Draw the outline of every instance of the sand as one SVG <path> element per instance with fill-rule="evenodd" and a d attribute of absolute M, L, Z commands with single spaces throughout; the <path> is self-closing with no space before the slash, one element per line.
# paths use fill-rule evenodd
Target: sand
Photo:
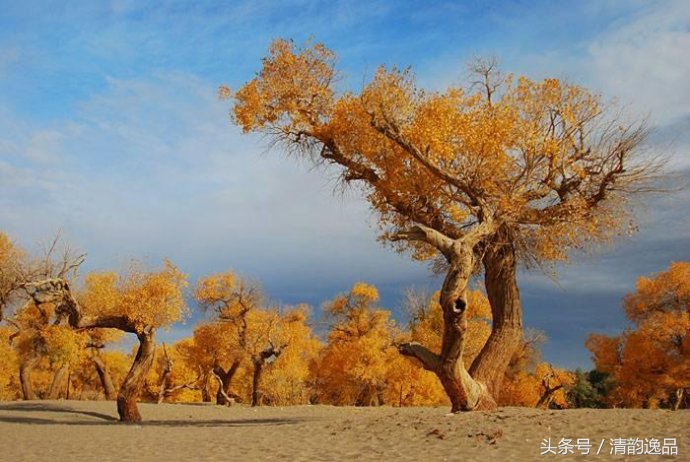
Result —
<path fill-rule="evenodd" d="M 117 422 L 114 402 L 35 401 L 0 403 L 0 460 L 5 461 L 234 461 L 391 461 L 584 460 L 679 460 L 690 461 L 690 411 L 642 410 L 589 410 L 544 411 L 524 408 L 503 408 L 493 413 L 483 412 L 449 415 L 446 408 L 342 408 L 326 406 L 267 407 L 255 408 L 239 405 L 227 408 L 210 405 L 141 404 L 140 410 L 145 420 L 141 425 L 124 425 Z M 657 438 L 663 446 L 663 438 L 676 438 L 678 455 L 609 455 L 612 448 L 610 438 Z M 590 438 L 590 456 L 573 447 L 573 454 L 541 454 L 545 449 L 544 438 L 550 438 L 557 453 L 561 438 Z M 606 439 L 599 455 L 595 455 L 602 439 Z"/>

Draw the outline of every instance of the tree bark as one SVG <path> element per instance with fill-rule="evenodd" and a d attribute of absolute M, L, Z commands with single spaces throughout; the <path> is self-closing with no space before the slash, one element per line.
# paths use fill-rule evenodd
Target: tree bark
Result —
<path fill-rule="evenodd" d="M 228 398 L 231 392 L 230 391 L 232 380 L 241 363 L 241 360 L 235 360 L 226 372 L 219 364 L 214 365 L 213 372 L 220 378 L 222 383 L 220 384 L 216 394 L 216 404 L 226 406 L 231 404 Z"/>
<path fill-rule="evenodd" d="M 677 411 L 680 407 L 684 399 L 685 392 L 685 388 L 679 388 L 675 390 L 676 400 L 674 406 L 674 411 Z"/>
<path fill-rule="evenodd" d="M 116 398 L 116 393 L 115 388 L 113 384 L 111 376 L 106 363 L 95 353 L 91 358 L 93 362 L 101 384 L 103 389 L 106 400 L 112 400 Z"/>
<path fill-rule="evenodd" d="M 286 344 L 276 346 L 272 343 L 268 347 L 252 357 L 252 361 L 254 366 L 252 385 L 252 406 L 259 406 L 261 403 L 261 393 L 260 386 L 263 369 L 267 360 L 272 357 L 276 359 L 280 356 L 283 350 L 288 345 Z"/>
<path fill-rule="evenodd" d="M 426 369 L 435 372 L 439 378 L 452 404 L 451 412 L 457 412 L 473 410 L 491 410 L 496 408 L 496 401 L 488 391 L 484 383 L 473 378 L 465 367 L 462 358 L 464 343 L 464 336 L 467 329 L 467 286 L 474 268 L 473 247 L 459 239 L 450 245 L 446 244 L 441 248 L 450 264 L 441 290 L 440 303 L 443 311 L 444 327 L 441 352 L 437 355 L 418 344 L 406 344 L 400 346 L 400 353 L 418 358 Z"/>
<path fill-rule="evenodd" d="M 509 243 L 496 248 L 490 248 L 485 252 L 483 260 L 485 276 L 485 286 L 492 312 L 492 331 L 486 343 L 471 365 L 470 374 L 477 380 L 485 384 L 490 394 L 497 400 L 504 376 L 512 355 L 519 345 L 522 334 L 522 316 L 519 290 L 517 285 L 516 260 L 514 248 Z"/>
<path fill-rule="evenodd" d="M 212 399 L 211 393 L 209 391 L 209 382 L 211 373 L 207 370 L 203 375 L 201 388 L 202 402 L 207 403 L 211 403 Z"/>
<path fill-rule="evenodd" d="M 260 385 L 264 362 L 263 360 L 259 361 L 254 360 L 254 367 L 252 385 L 252 401 L 251 405 L 254 407 L 260 405 Z"/>
<path fill-rule="evenodd" d="M 139 340 L 139 347 L 132 366 L 124 380 L 117 396 L 117 409 L 121 421 L 127 423 L 133 423 L 140 422 L 142 419 L 137 406 L 137 402 L 145 381 L 146 376 L 153 363 L 155 351 L 155 330 L 150 328 L 142 332 L 136 333 Z"/>
<path fill-rule="evenodd" d="M 167 350 L 163 342 L 164 358 L 165 362 L 157 399 L 157 405 L 163 402 L 165 398 L 171 373 L 172 373 L 173 363 L 167 353 Z"/>
<path fill-rule="evenodd" d="M 52 400 L 59 399 L 62 389 L 62 385 L 69 370 L 69 363 L 63 363 L 57 370 L 54 374 L 48 393 L 48 399 Z"/>
<path fill-rule="evenodd" d="M 33 386 L 31 378 L 31 373 L 34 367 L 38 363 L 38 358 L 31 357 L 26 360 L 20 363 L 20 368 L 19 375 L 22 392 L 23 400 L 35 400 L 36 398 L 35 394 L 33 390 Z"/>

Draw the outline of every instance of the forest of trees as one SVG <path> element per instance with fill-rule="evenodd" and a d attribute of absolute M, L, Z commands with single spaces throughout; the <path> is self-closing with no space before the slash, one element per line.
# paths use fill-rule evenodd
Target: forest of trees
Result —
<path fill-rule="evenodd" d="M 136 401 L 268 405 L 328 404 L 358 406 L 405 406 L 446 405 L 450 402 L 438 377 L 398 351 L 401 345 L 420 341 L 436 351 L 442 343 L 444 317 L 439 295 L 410 290 L 404 295 L 405 322 L 395 322 L 390 311 L 379 306 L 378 288 L 361 281 L 322 305 L 322 322 L 317 324 L 308 305 L 278 306 L 267 303 L 258 285 L 230 271 L 199 279 L 195 287 L 188 289 L 185 275 L 169 261 L 157 270 L 135 263 L 122 272 L 96 272 L 77 278 L 75 273 L 84 258 L 67 252 L 57 255 L 55 243 L 41 258 L 32 258 L 4 234 L 0 234 L 0 307 L 3 318 L 0 331 L 0 399 L 116 399 L 123 420 L 138 416 Z M 559 369 L 541 359 L 540 348 L 546 338 L 541 331 L 526 329 L 507 366 L 498 405 L 552 408 L 625 406 L 634 407 L 688 407 L 686 396 L 690 375 L 690 263 L 673 263 L 668 271 L 651 278 L 640 278 L 637 291 L 624 299 L 625 311 L 635 327 L 614 338 L 593 334 L 586 344 L 593 354 L 597 370 L 586 372 Z M 491 333 L 491 305 L 481 289 L 468 292 L 468 342 L 461 360 L 471 365 Z M 190 315 L 186 294 L 193 297 L 200 320 L 193 328 L 193 335 L 170 345 L 155 341 L 156 332 Z M 45 285 L 49 281 L 65 280 L 79 310 L 70 313 L 33 280 Z M 139 343 L 130 353 L 123 345 L 123 333 L 134 333 Z M 314 325 L 328 325 L 324 332 L 315 332 Z M 78 315 L 80 319 L 67 322 L 65 317 Z"/>
<path fill-rule="evenodd" d="M 136 401 L 213 401 L 224 405 L 238 401 L 254 404 L 417 405 L 450 404 L 452 412 L 495 409 L 499 405 L 551 407 L 585 406 L 685 406 L 688 385 L 688 306 L 687 267 L 679 262 L 654 279 L 640 279 L 637 292 L 625 299 L 625 310 L 634 327 L 617 337 L 594 335 L 588 341 L 597 369 L 588 373 L 562 370 L 539 359 L 544 334 L 523 328 L 518 268 L 547 270 L 573 253 L 633 232 L 634 200 L 641 193 L 658 192 L 662 163 L 641 149 L 650 130 L 586 89 L 555 79 L 533 80 L 501 74 L 493 60 L 471 63 L 472 84 L 439 92 L 419 88 L 412 71 L 381 67 L 359 93 L 339 91 L 335 54 L 321 44 L 309 43 L 301 48 L 286 40 L 275 40 L 255 77 L 235 92 L 221 86 L 220 97 L 232 99 L 231 118 L 244 132 L 264 135 L 274 145 L 317 166 L 328 165 L 339 172 L 343 185 L 359 188 L 377 218 L 383 242 L 446 275 L 437 294 L 409 293 L 402 308 L 409 318 L 396 323 L 390 311 L 379 306 L 378 289 L 361 281 L 322 305 L 326 329 L 315 329 L 313 314 L 307 306 L 276 306 L 265 299 L 258 285 L 233 272 L 209 275 L 188 289 L 188 277 L 170 261 L 153 270 L 136 263 L 120 272 L 101 272 L 75 277 L 84 257 L 49 247 L 41 258 L 28 256 L 4 235 L 0 241 L 0 307 L 3 363 L 0 372 L 0 392 L 4 398 L 114 398 L 122 421 L 141 421 Z M 204 315 L 192 337 L 171 345 L 158 345 L 156 333 L 189 316 L 188 292 Z M 131 356 L 113 346 L 124 333 L 135 335 L 137 344 Z"/>

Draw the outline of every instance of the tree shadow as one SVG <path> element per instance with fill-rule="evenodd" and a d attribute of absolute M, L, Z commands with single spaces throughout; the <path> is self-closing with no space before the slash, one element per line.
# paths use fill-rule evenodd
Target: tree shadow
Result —
<path fill-rule="evenodd" d="M 114 425 L 121 424 L 117 418 L 106 414 L 89 411 L 83 411 L 64 406 L 47 403 L 38 403 L 6 404 L 0 404 L 0 411 L 15 411 L 24 412 L 29 415 L 0 415 L 0 422 L 37 425 L 87 426 Z M 162 427 L 237 427 L 260 426 L 276 426 L 296 424 L 306 420 L 302 418 L 241 418 L 239 419 L 216 419 L 196 420 L 192 419 L 180 420 L 146 420 L 135 425 L 141 426 Z M 30 415 L 33 412 L 50 412 L 83 415 L 99 419 L 95 421 L 54 419 L 43 417 L 35 417 Z"/>
<path fill-rule="evenodd" d="M 0 404 L 0 411 L 46 412 L 67 413 L 85 415 L 107 421 L 118 421 L 118 419 L 111 415 L 97 412 L 78 410 L 70 407 L 57 405 L 51 403 L 33 402 L 32 403 L 12 404 Z"/>

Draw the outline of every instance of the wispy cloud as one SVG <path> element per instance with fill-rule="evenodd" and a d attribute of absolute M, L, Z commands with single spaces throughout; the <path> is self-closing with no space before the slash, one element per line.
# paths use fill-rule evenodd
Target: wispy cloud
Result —
<path fill-rule="evenodd" d="M 408 1 L 402 3 L 293 0 L 286 2 L 169 2 L 159 5 L 119 0 L 108 2 L 1 2 L 0 32 L 0 228 L 30 246 L 62 228 L 66 238 L 89 253 L 86 269 L 118 267 L 132 257 L 145 257 L 155 263 L 168 256 L 193 276 L 233 268 L 261 280 L 272 298 L 291 303 L 306 301 L 315 305 L 359 279 L 379 284 L 387 306 L 395 309 L 402 286 L 436 284 L 424 267 L 379 245 L 369 208 L 357 191 L 333 195 L 335 171 L 316 171 L 277 152 L 266 153 L 266 140 L 241 134 L 228 120 L 228 105 L 215 99 L 215 90 L 220 82 L 236 88 L 253 75 L 272 38 L 321 39 L 337 52 L 345 77 L 341 88 L 358 90 L 379 64 L 415 67 L 421 83 L 434 89 L 462 82 L 465 62 L 474 54 L 498 54 L 506 69 L 534 77 L 563 76 L 615 98 L 660 127 L 652 141 L 652 149 L 669 151 L 674 169 L 688 169 L 690 146 L 686 133 L 690 116 L 690 65 L 684 58 L 690 48 L 689 11 L 683 2 L 583 2 L 566 9 L 544 1 L 535 5 L 510 0 L 491 6 L 455 2 L 435 3 Z M 610 332 L 625 325 L 617 302 L 640 274 L 662 270 L 671 259 L 690 259 L 689 195 L 683 191 L 673 196 L 652 198 L 639 213 L 641 233 L 593 256 L 580 256 L 561 269 L 558 284 L 537 273 L 521 273 L 526 324 L 542 328 L 554 338 L 547 348 L 547 359 L 572 365 L 586 365 L 589 357 L 582 344 L 587 333 L 599 327 Z M 184 327 L 170 335 L 183 335 Z"/>

